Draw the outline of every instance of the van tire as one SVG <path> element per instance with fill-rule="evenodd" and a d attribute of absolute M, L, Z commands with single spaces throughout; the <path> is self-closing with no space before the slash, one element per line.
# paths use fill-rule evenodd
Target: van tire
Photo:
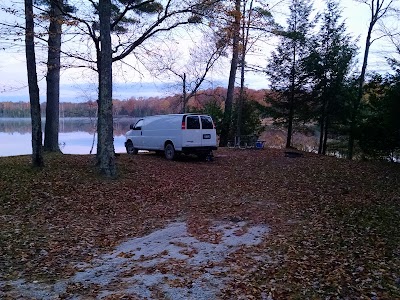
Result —
<path fill-rule="evenodd" d="M 210 154 L 208 153 L 198 153 L 197 156 L 199 159 L 204 161 L 207 160 L 207 159 Z"/>
<path fill-rule="evenodd" d="M 164 152 L 165 156 L 166 159 L 168 160 L 172 160 L 174 159 L 176 154 L 175 149 L 172 143 L 167 143 L 165 146 Z"/>
<path fill-rule="evenodd" d="M 128 154 L 137 154 L 138 152 L 138 150 L 136 148 L 135 149 L 133 144 L 132 141 L 131 142 L 130 140 L 126 142 L 126 150 Z"/>

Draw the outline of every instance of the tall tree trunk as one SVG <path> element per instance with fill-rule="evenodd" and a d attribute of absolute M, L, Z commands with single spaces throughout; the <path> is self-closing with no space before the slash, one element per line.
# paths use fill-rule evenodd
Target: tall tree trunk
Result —
<path fill-rule="evenodd" d="M 285 148 L 290 148 L 291 146 L 293 130 L 294 113 L 295 107 L 295 88 L 296 60 L 296 54 L 297 56 L 296 47 L 296 42 L 294 42 L 293 49 L 292 57 L 293 61 L 292 63 L 291 78 L 291 82 L 289 100 L 289 107 L 288 122 L 287 137 L 286 144 Z"/>
<path fill-rule="evenodd" d="M 290 148 L 291 146 L 293 130 L 294 111 L 294 100 L 295 102 L 294 96 L 294 92 L 292 92 L 290 98 L 290 102 L 288 118 L 288 126 L 287 133 L 286 148 Z"/>
<path fill-rule="evenodd" d="M 236 126 L 237 126 L 236 130 L 236 134 L 238 138 L 238 142 L 240 145 L 240 137 L 242 133 L 241 131 L 242 127 L 243 106 L 245 93 L 244 92 L 244 87 L 245 77 L 244 79 L 245 73 L 245 65 L 244 67 L 245 62 L 244 57 L 245 57 L 243 53 L 242 52 L 241 65 L 241 74 L 240 89 L 237 107 L 237 122 Z"/>
<path fill-rule="evenodd" d="M 326 98 L 326 88 L 324 88 L 323 96 L 321 113 L 320 124 L 320 134 L 319 145 L 318 154 L 323 154 L 324 150 L 324 142 L 326 130 L 327 109 L 328 101 Z"/>
<path fill-rule="evenodd" d="M 323 143 L 325 130 L 324 123 L 324 116 L 321 116 L 320 119 L 320 132 L 319 141 L 318 154 L 322 154 L 323 150 Z"/>
<path fill-rule="evenodd" d="M 116 173 L 115 156 L 113 138 L 113 126 L 112 103 L 112 61 L 111 38 L 111 28 L 110 24 L 111 18 L 111 0 L 99 0 L 99 7 L 100 31 L 100 40 L 101 46 L 98 54 L 99 88 L 98 113 L 98 127 L 97 160 L 100 173 L 108 177 L 115 177 Z"/>
<path fill-rule="evenodd" d="M 234 95 L 235 82 L 236 78 L 236 72 L 238 67 L 239 53 L 240 26 L 241 15 L 240 8 L 241 0 L 235 0 L 235 18 L 233 26 L 233 50 L 231 64 L 227 93 L 227 97 L 225 101 L 225 107 L 220 139 L 220 146 L 225 146 L 227 145 L 230 132 L 232 113 L 232 107 Z"/>
<path fill-rule="evenodd" d="M 353 159 L 355 137 L 357 124 L 356 124 L 360 106 L 363 95 L 363 89 L 368 61 L 369 52 L 371 44 L 371 39 L 372 33 L 374 26 L 379 18 L 383 17 L 383 13 L 380 17 L 379 15 L 381 7 L 378 0 L 375 8 L 374 3 L 370 6 L 372 15 L 371 18 L 366 39 L 363 63 L 359 80 L 358 90 L 356 99 L 353 105 L 350 120 L 350 128 L 348 146 L 348 159 Z"/>
<path fill-rule="evenodd" d="M 37 79 L 36 64 L 34 40 L 34 29 L 33 6 L 32 0 L 25 0 L 25 19 L 26 23 L 25 36 L 26 58 L 27 68 L 30 103 L 32 131 L 32 164 L 36 167 L 44 167 L 42 141 L 41 112 L 40 111 L 40 104 L 39 89 Z"/>
<path fill-rule="evenodd" d="M 241 31 L 242 37 L 241 35 L 242 42 L 240 62 L 241 70 L 240 90 L 238 102 L 237 113 L 237 127 L 236 134 L 239 138 L 239 144 L 240 142 L 240 137 L 242 133 L 241 131 L 243 124 L 242 126 L 243 107 L 245 99 L 244 98 L 245 93 L 244 92 L 245 74 L 246 54 L 249 36 L 250 26 L 253 7 L 253 0 L 250 1 L 247 23 L 245 18 L 247 1 L 243 2 L 242 20 L 241 27 Z"/>
<path fill-rule="evenodd" d="M 323 146 L 322 150 L 322 154 L 325 155 L 326 155 L 327 147 L 328 132 L 329 124 L 330 124 L 329 119 L 331 119 L 327 116 L 325 119 L 324 132 Z"/>
<path fill-rule="evenodd" d="M 186 113 L 187 107 L 187 103 L 188 99 L 187 99 L 186 82 L 186 73 L 184 73 L 183 76 L 182 81 L 183 79 L 182 96 L 183 98 L 182 113 Z"/>
<path fill-rule="evenodd" d="M 49 29 L 48 48 L 47 77 L 46 75 L 47 89 L 46 122 L 45 125 L 44 151 L 57 152 L 60 152 L 59 143 L 59 109 L 60 87 L 60 59 L 61 47 L 62 25 L 62 13 L 60 8 L 63 6 L 63 0 L 50 0 L 50 22 Z"/>

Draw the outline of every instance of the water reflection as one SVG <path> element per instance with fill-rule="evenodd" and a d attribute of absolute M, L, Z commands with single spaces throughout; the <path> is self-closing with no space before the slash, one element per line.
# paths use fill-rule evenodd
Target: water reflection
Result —
<path fill-rule="evenodd" d="M 60 126 L 59 141 L 62 152 L 66 154 L 90 154 L 92 147 L 93 142 L 94 144 L 92 154 L 96 154 L 97 136 L 95 126 L 95 120 L 87 118 L 67 118 L 60 120 Z M 24 155 L 32 153 L 31 144 L 31 126 L 30 119 L 16 118 L 0 118 L 0 156 L 5 156 Z M 125 140 L 124 134 L 129 129 L 129 125 L 134 121 L 131 119 L 117 119 L 114 123 L 114 145 L 117 153 L 125 152 L 124 144 Z"/>

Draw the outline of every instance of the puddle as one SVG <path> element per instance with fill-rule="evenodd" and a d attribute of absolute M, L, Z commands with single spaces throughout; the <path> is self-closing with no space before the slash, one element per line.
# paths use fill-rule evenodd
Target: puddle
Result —
<path fill-rule="evenodd" d="M 11 296 L 33 299 L 54 299 L 61 295 L 65 299 L 86 299 L 86 293 L 91 290 L 97 293 L 91 297 L 98 299 L 102 299 L 112 295 L 128 295 L 144 299 L 155 299 L 160 298 L 177 300 L 182 299 L 213 299 L 217 298 L 218 293 L 229 279 L 229 266 L 225 261 L 228 256 L 242 247 L 257 245 L 261 242 L 269 231 L 268 226 L 247 226 L 245 222 L 225 222 L 213 223 L 209 233 L 217 235 L 218 239 L 212 242 L 200 240 L 189 233 L 185 222 L 177 222 L 143 237 L 130 239 L 116 247 L 114 251 L 100 256 L 89 263 L 81 263 L 76 266 L 78 271 L 71 278 L 58 282 L 53 285 L 46 285 L 38 283 L 28 283 L 22 279 L 8 282 L 0 282 L 0 297 Z M 1 288 L 6 286 L 9 291 L 2 294 Z"/>

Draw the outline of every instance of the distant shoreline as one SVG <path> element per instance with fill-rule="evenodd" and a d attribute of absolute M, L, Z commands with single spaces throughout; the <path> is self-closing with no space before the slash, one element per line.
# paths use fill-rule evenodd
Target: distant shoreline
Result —
<path fill-rule="evenodd" d="M 84 121 L 88 121 L 97 120 L 97 117 L 59 117 L 60 121 L 80 121 L 78 120 Z M 24 121 L 28 122 L 32 119 L 29 117 L 0 117 L 0 120 L 5 122 L 10 121 Z M 123 122 L 132 122 L 133 120 L 138 118 L 139 117 L 121 116 L 114 116 L 113 119 L 114 121 Z M 41 117 L 42 121 L 45 121 L 46 119 L 45 117 Z"/>

